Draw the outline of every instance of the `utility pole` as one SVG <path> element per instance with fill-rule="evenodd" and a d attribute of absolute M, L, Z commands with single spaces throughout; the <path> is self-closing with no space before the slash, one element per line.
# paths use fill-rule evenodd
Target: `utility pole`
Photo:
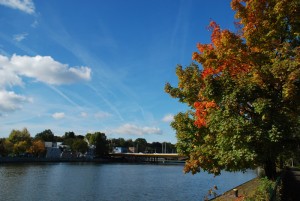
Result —
<path fill-rule="evenodd" d="M 167 151 L 166 142 L 162 142 L 162 153 L 167 153 Z"/>

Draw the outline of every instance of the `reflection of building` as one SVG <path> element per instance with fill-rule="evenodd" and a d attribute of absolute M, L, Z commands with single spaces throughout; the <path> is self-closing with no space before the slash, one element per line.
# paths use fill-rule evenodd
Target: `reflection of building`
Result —
<path fill-rule="evenodd" d="M 113 153 L 127 153 L 128 151 L 129 150 L 125 147 L 114 147 L 113 149 Z"/>

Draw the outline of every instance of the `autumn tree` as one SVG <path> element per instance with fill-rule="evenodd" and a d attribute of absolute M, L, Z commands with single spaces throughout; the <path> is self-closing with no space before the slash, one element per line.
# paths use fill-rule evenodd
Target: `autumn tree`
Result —
<path fill-rule="evenodd" d="M 34 156 L 36 157 L 40 157 L 44 155 L 45 155 L 46 151 L 45 145 L 44 141 L 40 139 L 37 139 L 33 141 L 31 146 L 30 146 L 28 151 Z"/>
<path fill-rule="evenodd" d="M 12 130 L 7 140 L 13 144 L 13 153 L 17 155 L 23 154 L 23 153 L 27 152 L 29 148 L 31 145 L 31 137 L 29 131 L 25 128 L 21 130 Z"/>
<path fill-rule="evenodd" d="M 30 145 L 29 142 L 25 141 L 19 141 L 15 143 L 14 142 L 13 149 L 13 153 L 17 155 L 21 155 L 27 153 L 25 152 L 29 152 Z"/>
<path fill-rule="evenodd" d="M 25 141 L 29 143 L 31 142 L 31 137 L 29 131 L 28 132 L 27 128 L 23 128 L 22 130 L 12 130 L 8 138 L 8 140 L 14 144 L 21 141 Z"/>
<path fill-rule="evenodd" d="M 231 5 L 232 9 L 236 11 L 237 29 L 235 33 L 220 27 L 216 22 L 211 22 L 208 28 L 212 31 L 210 44 L 197 44 L 198 52 L 193 53 L 192 59 L 196 62 L 185 68 L 177 67 L 176 72 L 178 79 L 178 87 L 173 87 L 167 83 L 164 90 L 175 98 L 189 106 L 190 110 L 176 115 L 174 120 L 171 124 L 176 131 L 178 140 L 177 148 L 178 152 L 189 157 L 185 166 L 185 171 L 195 173 L 201 169 L 219 175 L 221 170 L 236 171 L 259 166 L 263 167 L 268 178 L 272 179 L 276 178 L 276 163 L 279 157 L 285 154 L 295 152 L 299 144 L 300 81 L 300 0 L 232 0 Z"/>

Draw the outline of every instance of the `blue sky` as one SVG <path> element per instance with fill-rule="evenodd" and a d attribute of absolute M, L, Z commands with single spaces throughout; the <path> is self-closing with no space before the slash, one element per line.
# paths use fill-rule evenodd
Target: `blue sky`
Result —
<path fill-rule="evenodd" d="M 103 131 L 110 138 L 117 138 L 121 137 L 128 139 L 145 138 L 148 142 L 159 141 L 166 141 L 176 143 L 175 131 L 169 125 L 174 114 L 186 110 L 184 106 L 164 92 L 164 86 L 167 81 L 176 86 L 177 82 L 175 71 L 176 64 L 186 66 L 193 62 L 191 58 L 198 42 L 209 43 L 210 39 L 210 33 L 207 29 L 210 20 L 214 20 L 223 28 L 234 29 L 234 14 L 230 7 L 230 0 L 123 0 L 54 0 L 48 1 L 26 0 L 0 0 L 0 137 L 7 137 L 12 129 L 21 129 L 26 127 L 32 136 L 46 129 L 51 129 L 55 135 L 62 135 L 69 130 L 84 136 L 87 132 Z"/>

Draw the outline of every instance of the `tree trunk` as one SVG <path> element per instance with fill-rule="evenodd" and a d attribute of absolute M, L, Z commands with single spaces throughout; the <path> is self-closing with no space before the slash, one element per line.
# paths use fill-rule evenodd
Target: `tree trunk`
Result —
<path fill-rule="evenodd" d="M 265 161 L 264 167 L 265 173 L 267 178 L 271 180 L 276 180 L 276 175 L 277 177 L 276 170 L 276 166 L 275 159 L 269 158 Z"/>

